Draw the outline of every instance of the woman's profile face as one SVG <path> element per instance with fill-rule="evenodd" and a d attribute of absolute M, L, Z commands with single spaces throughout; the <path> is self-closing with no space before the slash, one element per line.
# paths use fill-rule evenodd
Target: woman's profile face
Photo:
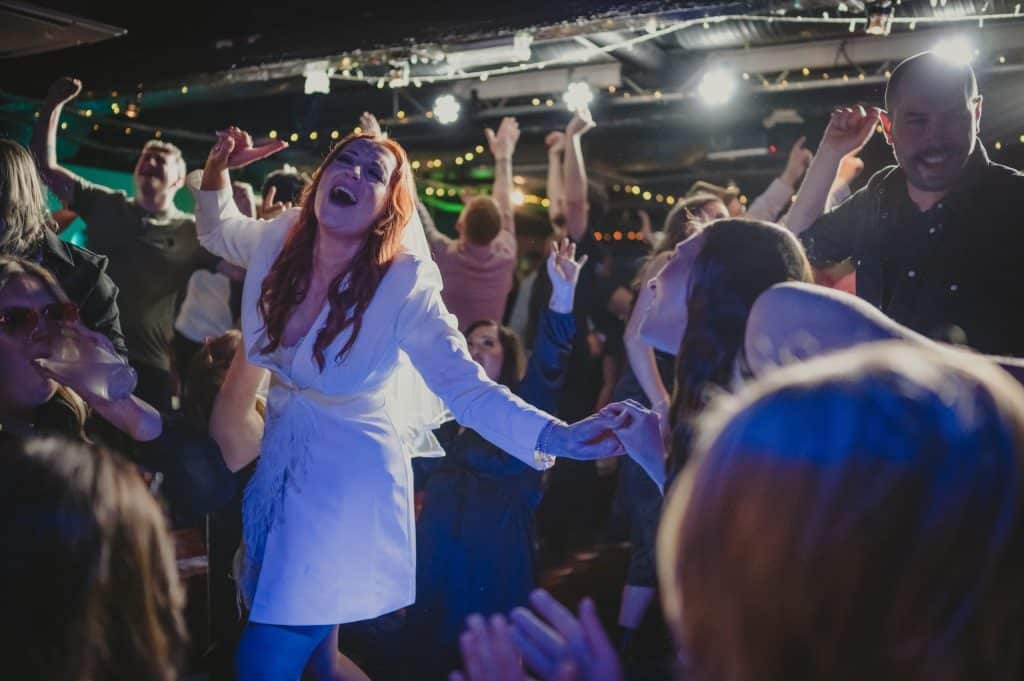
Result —
<path fill-rule="evenodd" d="M 391 178 L 397 166 L 397 161 L 391 152 L 368 139 L 358 138 L 348 143 L 323 169 L 314 199 L 315 214 L 320 226 L 334 233 L 360 237 L 365 235 L 378 220 L 387 202 Z"/>
<path fill-rule="evenodd" d="M 15 412 L 31 410 L 47 402 L 54 394 L 58 386 L 55 382 L 43 375 L 32 361 L 49 355 L 50 343 L 47 323 L 42 317 L 42 309 L 46 306 L 57 302 L 45 285 L 33 276 L 22 275 L 12 278 L 0 292 L 0 342 L 0 411 Z M 25 309 L 37 312 L 34 324 L 17 322 Z"/>
<path fill-rule="evenodd" d="M 686 329 L 688 313 L 687 305 L 690 283 L 690 273 L 705 241 L 706 232 L 702 230 L 677 245 L 672 256 L 661 270 L 646 284 L 641 296 L 641 304 L 645 304 L 640 330 L 643 340 L 656 349 L 673 355 L 677 353 Z"/>

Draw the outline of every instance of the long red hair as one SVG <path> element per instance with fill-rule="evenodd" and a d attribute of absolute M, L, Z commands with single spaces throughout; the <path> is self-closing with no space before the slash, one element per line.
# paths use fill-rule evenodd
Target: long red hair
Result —
<path fill-rule="evenodd" d="M 341 332 L 351 327 L 351 335 L 335 358 L 340 363 L 353 346 L 361 329 L 363 316 L 379 285 L 400 248 L 404 228 L 414 209 L 407 155 L 402 147 L 393 140 L 365 134 L 349 134 L 334 147 L 314 174 L 311 183 L 304 192 L 301 211 L 295 225 L 291 228 L 283 247 L 262 283 L 259 308 L 266 327 L 268 341 L 260 351 L 269 354 L 280 346 L 288 318 L 308 292 L 313 266 L 313 256 L 319 224 L 314 211 L 315 198 L 324 170 L 350 142 L 359 139 L 366 139 L 390 152 L 397 161 L 389 181 L 387 201 L 378 220 L 368 232 L 365 242 L 348 267 L 337 272 L 328 289 L 327 298 L 330 309 L 326 323 L 317 333 L 313 354 L 321 372 L 326 365 L 325 350 Z M 351 275 L 347 286 L 342 290 L 341 285 L 346 275 Z"/>

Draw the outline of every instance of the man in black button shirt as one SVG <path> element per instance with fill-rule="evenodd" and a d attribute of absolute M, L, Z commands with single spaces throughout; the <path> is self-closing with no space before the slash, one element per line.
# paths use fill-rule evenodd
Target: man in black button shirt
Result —
<path fill-rule="evenodd" d="M 855 108 L 836 110 L 786 223 L 802 240 L 815 267 L 840 265 L 857 269 L 857 293 L 895 320 L 934 339 L 963 343 L 989 354 L 1024 355 L 1024 272 L 1018 261 L 1024 250 L 1024 178 L 1016 170 L 992 163 L 977 138 L 983 104 L 971 66 L 949 63 L 928 51 L 905 60 L 893 73 L 885 93 L 886 110 Z M 879 121 L 899 163 L 877 172 L 861 190 L 831 212 L 821 215 L 841 157 L 866 145 Z"/>
<path fill-rule="evenodd" d="M 63 77 L 52 85 L 42 108 L 32 144 L 43 179 L 56 195 L 85 221 L 90 248 L 109 258 L 108 273 L 120 290 L 119 307 L 129 359 L 139 376 L 137 395 L 162 411 L 170 410 L 172 391 L 170 350 L 176 306 L 192 273 L 199 269 L 215 270 L 221 261 L 199 245 L 193 216 L 178 210 L 173 203 L 174 196 L 185 180 L 185 164 L 179 149 L 168 143 L 153 139 L 144 146 L 133 173 L 136 189 L 133 197 L 87 181 L 61 166 L 56 159 L 56 134 L 62 107 L 81 91 L 81 82 Z"/>

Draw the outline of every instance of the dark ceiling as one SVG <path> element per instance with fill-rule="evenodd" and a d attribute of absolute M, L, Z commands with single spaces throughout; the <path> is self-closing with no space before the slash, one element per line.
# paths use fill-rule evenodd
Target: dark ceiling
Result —
<path fill-rule="evenodd" d="M 951 30 L 965 31 L 979 49 L 976 65 L 985 98 L 984 138 L 995 158 L 1019 167 L 1024 164 L 1024 121 L 1018 116 L 1024 102 L 1024 19 L 931 26 L 929 19 L 1013 13 L 1016 0 L 950 0 L 933 8 L 928 0 L 902 0 L 895 15 L 904 20 L 920 17 L 920 25 L 896 24 L 890 37 L 865 37 L 861 25 L 850 27 L 847 20 L 865 16 L 858 0 L 694 3 L 690 2 L 537 2 L 493 3 L 448 1 L 366 5 L 353 11 L 350 3 L 259 3 L 178 1 L 158 15 L 152 3 L 45 1 L 36 5 L 127 29 L 126 35 L 90 45 L 0 61 L 0 127 L 23 138 L 50 80 L 64 74 L 79 76 L 87 89 L 78 105 L 95 109 L 95 117 L 71 117 L 62 148 L 77 163 L 127 169 L 142 143 L 156 131 L 183 148 L 192 166 L 200 163 L 216 129 L 235 123 L 262 137 L 272 131 L 299 139 L 282 157 L 298 165 L 312 165 L 329 147 L 331 130 L 349 131 L 364 109 L 381 116 L 415 159 L 444 158 L 444 169 L 429 173 L 431 181 L 456 185 L 472 183 L 475 165 L 488 157 L 456 166 L 453 158 L 482 143 L 482 127 L 496 125 L 501 115 L 517 115 L 523 131 L 517 171 L 539 183 L 544 171 L 543 135 L 568 121 L 559 88 L 535 92 L 517 76 L 457 80 L 392 89 L 375 85 L 399 62 L 427 48 L 448 53 L 474 41 L 502 39 L 524 29 L 533 35 L 533 58 L 560 62 L 533 75 L 605 69 L 616 91 L 599 90 L 592 106 L 599 127 L 587 137 L 585 149 L 595 177 L 610 185 L 641 184 L 655 193 L 682 194 L 694 179 L 735 180 L 754 193 L 781 170 L 790 143 L 803 134 L 814 144 L 833 106 L 859 102 L 880 104 L 888 68 Z M 730 105 L 711 110 L 691 96 L 702 69 L 715 60 L 740 60 L 749 76 Z M 328 58 L 341 74 L 341 57 L 351 58 L 370 83 L 332 80 L 330 94 L 303 94 L 302 63 L 315 58 Z M 445 127 L 426 117 L 436 95 L 458 93 L 464 110 L 458 123 Z M 877 138 L 864 152 L 870 169 L 889 160 L 887 147 Z M 644 42 L 575 59 L 571 55 L 633 38 Z M 645 31 L 697 19 L 695 25 L 644 39 Z M 413 76 L 442 73 L 442 67 L 420 63 L 411 68 Z M 519 78 L 502 96 L 489 96 L 491 86 Z M 772 22 L 760 19 L 715 20 L 743 14 L 778 18 Z M 843 21 L 826 25 L 810 20 L 825 16 Z"/>

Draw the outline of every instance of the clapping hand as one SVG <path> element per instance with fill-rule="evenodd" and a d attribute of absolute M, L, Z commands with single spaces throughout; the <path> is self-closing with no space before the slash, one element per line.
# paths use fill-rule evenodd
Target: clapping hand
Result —
<path fill-rule="evenodd" d="M 510 159 L 514 154 L 520 134 L 518 122 L 512 117 L 506 117 L 502 119 L 496 134 L 491 128 L 485 129 L 485 136 L 491 152 L 495 159 Z"/>
<path fill-rule="evenodd" d="M 240 168 L 267 157 L 287 147 L 288 143 L 282 140 L 272 140 L 265 144 L 255 146 L 251 137 L 248 133 L 232 125 L 226 130 L 217 132 L 218 141 L 211 150 L 207 162 L 207 168 L 216 171 L 221 171 Z"/>
<path fill-rule="evenodd" d="M 574 294 L 581 270 L 588 260 L 588 256 L 584 255 L 577 261 L 575 260 L 576 244 L 565 238 L 558 242 L 552 242 L 551 251 L 547 260 L 547 269 L 552 285 L 552 293 L 550 303 L 551 310 L 561 313 L 571 313 L 573 306 Z"/>
<path fill-rule="evenodd" d="M 839 108 L 831 114 L 830 121 L 825 131 L 819 150 L 827 149 L 831 153 L 841 157 L 854 153 L 862 149 L 873 134 L 880 118 L 881 110 L 876 107 L 870 107 L 866 109 L 862 106 Z"/>
<path fill-rule="evenodd" d="M 588 107 L 582 107 L 576 110 L 566 129 L 565 136 L 572 137 L 576 137 L 580 136 L 597 126 Z"/>
<path fill-rule="evenodd" d="M 578 617 L 543 590 L 535 590 L 530 597 L 530 604 L 535 612 L 519 607 L 512 614 L 512 637 L 528 668 L 543 681 L 562 681 L 567 678 L 583 681 L 621 681 L 623 677 L 620 661 L 598 618 L 595 605 L 589 597 L 580 603 Z"/>

